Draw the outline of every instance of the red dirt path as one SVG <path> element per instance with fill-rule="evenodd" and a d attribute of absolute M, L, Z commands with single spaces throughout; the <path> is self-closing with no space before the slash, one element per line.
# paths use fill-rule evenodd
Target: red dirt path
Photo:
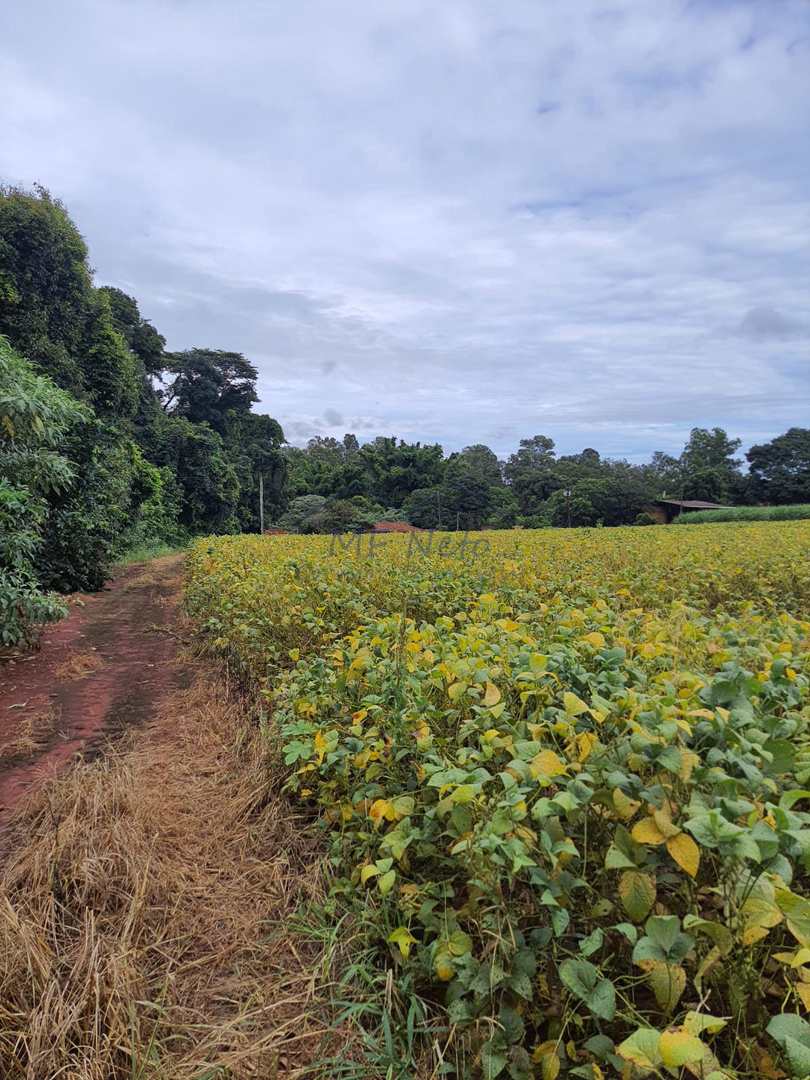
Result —
<path fill-rule="evenodd" d="M 39 650 L 20 658 L 0 662 L 0 826 L 27 792 L 77 755 L 91 756 L 120 731 L 149 719 L 167 694 L 187 684 L 188 670 L 179 660 L 175 632 L 180 601 L 182 556 L 171 556 L 125 569 L 100 593 L 72 598 L 70 617 L 45 630 Z"/>

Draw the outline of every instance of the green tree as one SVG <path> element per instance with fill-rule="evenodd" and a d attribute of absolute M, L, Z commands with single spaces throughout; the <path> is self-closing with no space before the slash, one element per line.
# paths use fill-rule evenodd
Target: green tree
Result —
<path fill-rule="evenodd" d="M 238 512 L 241 493 L 236 469 L 229 457 L 222 437 L 206 424 L 194 424 L 182 417 L 170 416 L 154 432 L 149 451 L 150 460 L 159 467 L 169 466 L 176 478 L 179 491 L 179 524 L 190 533 L 200 535 L 239 531 Z"/>
<path fill-rule="evenodd" d="M 225 445 L 236 470 L 240 488 L 238 515 L 241 527 L 247 531 L 258 531 L 260 526 L 258 502 L 259 479 L 261 478 L 266 523 L 280 514 L 286 504 L 285 491 L 287 464 L 281 449 L 285 436 L 278 422 L 270 416 L 248 412 L 232 412 L 225 436 Z"/>
<path fill-rule="evenodd" d="M 286 511 L 279 520 L 279 525 L 286 530 L 293 532 L 317 531 L 311 526 L 311 520 L 324 511 L 328 501 L 322 496 L 312 494 L 297 497 L 291 500 Z"/>
<path fill-rule="evenodd" d="M 137 445 L 115 425 L 90 415 L 71 425 L 61 444 L 81 482 L 51 495 L 41 548 L 37 558 L 37 571 L 40 579 L 49 587 L 63 592 L 97 590 L 108 579 L 112 563 L 126 550 L 139 526 L 141 507 L 156 495 L 157 470 L 145 461 Z M 152 540 L 167 538 L 153 535 Z"/>
<path fill-rule="evenodd" d="M 48 379 L 35 374 L 31 366 L 11 348 L 7 340 L 0 336 L 0 645 L 9 646 L 30 639 L 37 625 L 60 618 L 66 610 L 55 597 L 44 592 L 36 574 L 35 564 L 42 547 L 49 508 L 48 499 L 69 489 L 76 478 L 67 458 L 58 451 L 70 426 L 82 420 L 85 414 L 78 402 Z"/>
<path fill-rule="evenodd" d="M 136 300 L 121 290 L 110 286 L 102 286 L 98 291 L 107 298 L 113 323 L 117 331 L 121 334 L 129 348 L 140 360 L 147 377 L 158 377 L 164 368 L 165 358 L 165 339 L 148 320 L 143 319 Z"/>
<path fill-rule="evenodd" d="M 731 501 L 740 494 L 745 485 L 740 469 L 740 461 L 734 457 L 741 444 L 739 439 L 731 439 L 722 428 L 716 427 L 712 429 L 694 428 L 680 458 L 681 482 L 681 497 L 724 503 Z"/>
<path fill-rule="evenodd" d="M 165 406 L 166 410 L 195 424 L 207 423 L 220 434 L 225 434 L 234 413 L 247 413 L 258 399 L 256 391 L 257 369 L 242 354 L 228 351 L 195 348 L 181 352 L 166 354 L 166 370 L 171 375 L 165 391 Z"/>
<path fill-rule="evenodd" d="M 408 522 L 422 529 L 434 529 L 446 527 L 449 519 L 446 509 L 442 512 L 442 490 L 440 486 L 436 485 L 431 487 L 419 488 L 411 492 L 405 502 L 404 509 Z"/>
<path fill-rule="evenodd" d="M 777 504 L 810 503 L 810 429 L 794 427 L 769 442 L 752 446 L 746 455 L 749 465 L 751 493 L 756 500 Z"/>
<path fill-rule="evenodd" d="M 100 414 L 130 417 L 137 406 L 139 363 L 114 325 L 108 298 L 93 286 L 86 245 L 64 207 L 40 187 L 31 192 L 9 187 L 0 189 L 0 334 L 7 336 L 12 345 L 58 385 L 90 403 Z"/>
<path fill-rule="evenodd" d="M 461 452 L 450 455 L 446 462 L 445 469 L 445 479 L 462 476 L 475 478 L 489 487 L 499 487 L 503 485 L 503 481 L 501 464 L 496 455 L 489 447 L 481 444 L 475 444 L 464 448 Z"/>
<path fill-rule="evenodd" d="M 383 505 L 398 508 L 402 507 L 409 495 L 418 488 L 432 486 L 442 480 L 444 468 L 443 448 L 437 444 L 423 446 L 420 442 L 411 444 L 392 437 L 377 437 L 373 442 L 363 445 L 359 452 L 368 470 L 370 478 L 370 494 Z"/>
<path fill-rule="evenodd" d="M 544 501 L 561 485 L 554 473 L 556 462 L 553 440 L 543 435 L 536 435 L 530 438 L 522 439 L 518 450 L 510 456 L 504 467 L 504 475 L 518 502 L 522 514 L 527 515 L 537 514 Z"/>

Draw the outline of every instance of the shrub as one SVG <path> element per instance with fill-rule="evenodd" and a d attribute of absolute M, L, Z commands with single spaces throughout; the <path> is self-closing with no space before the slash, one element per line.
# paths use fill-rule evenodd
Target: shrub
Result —
<path fill-rule="evenodd" d="M 780 506 L 752 506 L 732 507 L 714 510 L 693 511 L 681 514 L 674 519 L 674 523 L 684 525 L 726 522 L 783 521 L 796 521 L 810 518 L 810 504 L 792 504 Z"/>
<path fill-rule="evenodd" d="M 79 422 L 85 413 L 76 401 L 46 378 L 35 374 L 30 365 L 10 348 L 6 340 L 0 336 L 0 645 L 9 646 L 30 640 L 39 624 L 60 618 L 67 610 L 56 598 L 42 591 L 35 570 L 35 562 L 41 554 L 48 512 L 48 499 L 68 490 L 75 476 L 66 458 L 55 451 L 71 423 Z"/>

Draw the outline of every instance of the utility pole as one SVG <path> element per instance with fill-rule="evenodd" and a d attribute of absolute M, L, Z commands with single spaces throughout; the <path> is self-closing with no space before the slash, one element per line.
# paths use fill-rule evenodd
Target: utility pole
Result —
<path fill-rule="evenodd" d="M 259 478 L 259 510 L 260 530 L 260 534 L 264 534 L 264 507 L 263 484 L 263 475 L 260 471 Z"/>

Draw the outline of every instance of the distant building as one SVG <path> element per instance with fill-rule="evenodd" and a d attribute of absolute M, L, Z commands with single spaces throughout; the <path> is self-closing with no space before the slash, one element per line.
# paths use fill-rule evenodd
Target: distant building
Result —
<path fill-rule="evenodd" d="M 287 535 L 287 530 L 277 527 L 273 526 L 269 526 L 264 529 L 264 535 Z"/>
<path fill-rule="evenodd" d="M 724 505 L 701 500 L 682 500 L 662 498 L 657 500 L 651 505 L 645 508 L 646 512 L 660 524 L 667 524 L 684 512 L 703 510 L 711 510 L 730 509 Z"/>

